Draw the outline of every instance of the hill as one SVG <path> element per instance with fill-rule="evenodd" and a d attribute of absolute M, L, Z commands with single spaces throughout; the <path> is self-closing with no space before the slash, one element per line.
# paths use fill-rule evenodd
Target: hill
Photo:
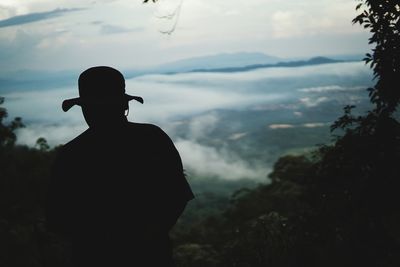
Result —
<path fill-rule="evenodd" d="M 258 52 L 240 52 L 236 53 L 225 53 L 210 55 L 196 57 L 184 59 L 167 63 L 154 68 L 154 71 L 161 72 L 184 72 L 191 71 L 195 69 L 214 69 L 236 67 L 241 67 L 250 65 L 261 64 L 274 64 L 283 61 L 284 59 L 277 57 Z"/>
<path fill-rule="evenodd" d="M 315 65 L 323 64 L 336 63 L 345 62 L 344 60 L 340 60 L 323 57 L 314 57 L 308 60 L 288 61 L 281 61 L 276 63 L 270 64 L 259 64 L 249 65 L 238 67 L 215 68 L 211 69 L 195 69 L 190 72 L 237 72 L 248 71 L 261 68 L 284 67 L 297 67 Z"/>

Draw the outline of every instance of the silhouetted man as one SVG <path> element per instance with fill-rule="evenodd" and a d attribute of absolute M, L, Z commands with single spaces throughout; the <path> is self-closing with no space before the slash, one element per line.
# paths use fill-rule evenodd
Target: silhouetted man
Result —
<path fill-rule="evenodd" d="M 124 113 L 129 109 L 128 102 L 133 99 L 143 103 L 143 98 L 126 94 L 124 77 L 120 72 L 110 67 L 101 66 L 91 68 L 83 72 L 79 78 L 79 98 L 64 100 L 62 107 L 65 112 L 75 105 L 81 106 L 84 117 L 90 128 L 62 147 L 54 164 L 52 178 L 48 192 L 47 205 L 47 222 L 50 229 L 71 239 L 75 266 L 149 266 L 153 267 L 173 266 L 172 251 L 168 234 L 183 211 L 188 201 L 193 198 L 193 194 L 185 178 L 180 157 L 170 138 L 158 126 L 148 124 L 129 123 Z"/>

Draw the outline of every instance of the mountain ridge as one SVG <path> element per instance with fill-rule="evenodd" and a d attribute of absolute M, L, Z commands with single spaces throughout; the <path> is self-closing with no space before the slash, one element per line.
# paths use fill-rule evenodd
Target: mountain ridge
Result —
<path fill-rule="evenodd" d="M 238 67 L 219 68 L 213 69 L 194 69 L 189 72 L 237 72 L 248 71 L 261 68 L 284 67 L 298 67 L 311 65 L 315 65 L 335 63 L 351 62 L 354 60 L 342 60 L 332 59 L 327 57 L 317 56 L 306 60 L 288 61 L 284 61 L 273 64 L 257 64 Z"/>
<path fill-rule="evenodd" d="M 182 73 L 211 72 L 221 72 L 225 73 L 247 71 L 263 68 L 284 67 L 298 67 L 310 65 L 362 61 L 355 58 L 350 58 L 330 57 L 318 56 L 307 59 L 292 60 L 275 57 L 256 52 L 252 53 L 229 53 L 222 54 L 222 57 L 227 56 L 232 58 L 236 55 L 247 56 L 253 58 L 259 55 L 264 55 L 265 59 L 270 58 L 271 63 L 261 64 L 255 64 L 236 66 L 230 66 L 214 68 L 201 68 L 195 65 L 188 67 L 179 71 L 174 71 L 173 62 L 170 68 L 168 63 L 164 64 L 163 67 L 156 67 L 149 69 L 121 69 L 126 79 L 134 78 L 139 76 L 157 74 L 166 75 L 170 75 Z M 47 71 L 25 70 L 20 70 L 0 77 L 0 85 L 1 83 L 0 93 L 5 93 L 21 89 L 26 90 L 40 90 L 53 88 L 61 86 L 75 86 L 77 77 L 79 73 L 77 70 L 55 71 L 57 72 Z M 201 58 L 205 59 L 213 57 L 220 58 L 221 54 L 218 54 L 217 57 L 212 56 L 200 57 L 195 59 Z M 192 59 L 189 59 L 185 62 L 188 62 Z"/>
<path fill-rule="evenodd" d="M 285 59 L 278 57 L 259 52 L 238 52 L 234 53 L 221 53 L 209 55 L 187 58 L 162 64 L 152 69 L 154 69 L 165 72 L 165 70 L 172 72 L 185 72 L 194 69 L 212 69 L 216 68 L 237 67 L 259 64 L 274 64 L 279 62 L 285 60 Z"/>

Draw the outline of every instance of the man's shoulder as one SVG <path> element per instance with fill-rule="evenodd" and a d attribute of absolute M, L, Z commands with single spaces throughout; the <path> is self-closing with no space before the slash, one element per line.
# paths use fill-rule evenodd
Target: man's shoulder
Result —
<path fill-rule="evenodd" d="M 157 135 L 162 136 L 166 136 L 166 133 L 158 126 L 154 124 L 146 123 L 141 123 L 129 122 L 128 125 L 130 131 L 137 133 L 139 133 L 151 136 Z"/>
<path fill-rule="evenodd" d="M 78 145 L 83 142 L 87 139 L 89 138 L 89 129 L 86 130 L 75 137 L 63 146 L 70 147 Z"/>
<path fill-rule="evenodd" d="M 61 150 L 60 152 L 64 153 L 68 153 L 68 151 L 72 151 L 76 148 L 81 147 L 82 143 L 88 142 L 86 141 L 89 137 L 88 134 L 88 130 L 86 130 L 71 140 L 61 146 Z"/>
<path fill-rule="evenodd" d="M 132 130 L 132 136 L 136 136 L 138 139 L 136 140 L 142 140 L 147 143 L 149 142 L 154 145 L 158 147 L 163 147 L 168 148 L 172 146 L 173 146 L 173 142 L 169 135 L 160 127 L 156 125 L 148 123 L 137 123 L 129 122 L 129 128 L 131 132 Z"/>
<path fill-rule="evenodd" d="M 148 123 L 142 123 L 132 122 L 128 122 L 128 127 L 130 127 L 130 129 L 138 129 L 152 131 L 160 130 L 162 129 L 158 126 L 154 124 Z"/>

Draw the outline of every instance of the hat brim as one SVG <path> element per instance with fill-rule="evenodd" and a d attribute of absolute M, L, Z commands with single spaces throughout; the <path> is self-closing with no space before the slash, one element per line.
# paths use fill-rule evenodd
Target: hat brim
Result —
<path fill-rule="evenodd" d="M 81 98 L 79 97 L 75 98 L 73 98 L 64 100 L 62 104 L 62 108 L 64 112 L 66 112 L 75 105 L 77 105 L 82 106 L 83 102 Z M 144 102 L 143 98 L 138 96 L 133 96 L 126 94 L 125 93 L 125 97 L 127 101 L 135 100 L 143 104 Z"/>

